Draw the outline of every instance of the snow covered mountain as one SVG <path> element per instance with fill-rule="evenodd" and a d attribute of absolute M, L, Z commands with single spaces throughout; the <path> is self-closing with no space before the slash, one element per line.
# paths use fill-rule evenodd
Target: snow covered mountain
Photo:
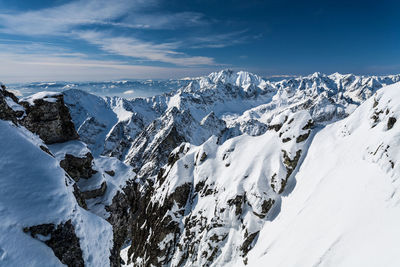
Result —
<path fill-rule="evenodd" d="M 8 85 L 9 90 L 13 90 L 24 96 L 32 95 L 38 92 L 45 91 L 61 92 L 70 89 L 77 89 L 101 96 L 119 96 L 127 98 L 140 97 L 146 97 L 167 92 L 173 90 L 177 89 L 188 84 L 192 80 L 188 79 L 183 80 L 121 80 L 98 82 L 94 81 L 88 82 L 62 82 L 64 81 L 53 82 L 16 83 Z"/>
<path fill-rule="evenodd" d="M 397 198 L 400 151 L 398 139 L 400 132 L 397 121 L 400 114 L 400 75 L 383 76 L 325 75 L 320 73 L 273 82 L 247 72 L 224 70 L 204 77 L 194 78 L 178 90 L 158 96 L 128 100 L 120 97 L 99 97 L 80 90 L 68 90 L 61 93 L 44 93 L 19 100 L 3 88 L 0 95 L 0 121 L 5 151 L 2 155 L 0 167 L 4 197 L 0 198 L 0 210 L 7 218 L 1 233 L 13 226 L 6 239 L 0 237 L 0 264 L 18 264 L 18 250 L 6 242 L 12 237 L 22 244 L 26 238 L 39 244 L 29 257 L 34 266 L 41 264 L 40 259 L 47 258 L 72 266 L 83 263 L 87 266 L 264 266 L 374 266 L 385 261 L 386 266 L 398 266 L 396 241 L 400 236 L 396 226 L 399 222 Z M 40 180 L 35 185 L 41 193 L 37 203 L 31 200 L 35 209 L 48 200 L 35 220 L 24 214 L 24 197 L 31 193 L 27 174 Z M 33 145 L 18 149 L 36 151 L 38 171 L 13 167 L 11 173 L 5 164 L 16 161 L 29 165 L 30 159 L 15 147 L 14 135 Z M 74 257 L 59 252 L 66 248 L 57 246 L 60 242 L 56 233 L 59 228 L 72 235 Z M 51 188 L 45 187 L 49 182 L 43 173 L 58 172 Z M 17 173 L 27 181 L 16 185 L 12 173 Z M 67 203 L 57 196 L 60 192 L 69 197 Z M 92 238 L 94 234 L 102 232 L 101 242 Z M 87 229 L 87 222 L 93 222 L 98 226 Z M 13 190 L 21 191 L 10 202 Z M 51 160 L 51 169 L 46 160 L 40 161 L 41 156 Z M 84 214 L 86 219 L 75 220 Z"/>
<path fill-rule="evenodd" d="M 281 211 L 275 220 L 266 223 L 260 232 L 258 240 L 254 248 L 249 254 L 249 266 L 269 265 L 274 266 L 396 266 L 400 263 L 397 256 L 400 251 L 397 241 L 400 235 L 398 227 L 400 220 L 399 192 L 400 186 L 400 126 L 397 121 L 400 115 L 400 84 L 398 83 L 380 90 L 347 118 L 324 128 L 316 134 L 310 146 L 306 157 L 295 178 L 297 183 L 292 193 L 283 198 Z"/>

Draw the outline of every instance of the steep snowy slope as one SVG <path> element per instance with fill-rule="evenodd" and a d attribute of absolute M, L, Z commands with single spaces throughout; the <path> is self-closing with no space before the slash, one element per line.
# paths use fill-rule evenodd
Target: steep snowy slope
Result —
<path fill-rule="evenodd" d="M 102 266 L 119 265 L 119 239 L 113 233 L 116 224 L 109 223 L 118 212 L 110 208 L 115 195 L 120 194 L 129 180 L 134 179 L 136 175 L 131 168 L 115 158 L 101 157 L 94 158 L 86 144 L 79 140 L 62 94 L 51 92 L 42 92 L 20 100 L 2 85 L 0 91 L 0 219 L 0 266 L 59 266 L 63 264 L 70 266 Z"/>
<path fill-rule="evenodd" d="M 373 217 L 377 220 L 369 219 L 364 233 L 363 228 L 368 216 L 374 216 L 371 211 L 381 215 L 387 203 L 379 201 L 391 198 L 399 171 L 399 132 L 395 119 L 400 115 L 400 83 L 383 89 L 359 108 L 349 118 L 320 130 L 326 122 L 315 126 L 308 110 L 278 109 L 271 113 L 272 119 L 266 132 L 258 136 L 241 135 L 219 144 L 216 136 L 199 146 L 184 143 L 170 154 L 167 163 L 160 171 L 151 188 L 145 212 L 132 221 L 132 244 L 139 244 L 123 251 L 123 258 L 132 266 L 145 266 L 149 264 L 164 266 L 226 266 L 250 264 L 254 266 L 280 266 L 317 266 L 319 260 L 324 261 L 323 255 L 336 240 L 347 233 L 352 241 L 343 247 L 343 253 L 353 246 L 358 246 L 360 250 L 359 254 L 355 253 L 352 260 L 345 254 L 339 254 L 338 258 L 348 258 L 350 262 L 339 262 L 327 263 L 334 266 L 339 263 L 352 267 L 363 252 L 371 253 L 382 240 L 374 236 L 364 245 L 367 250 L 357 245 L 368 230 L 388 228 L 383 234 L 390 239 L 391 227 L 398 224 L 397 208 L 388 211 L 393 218 Z M 395 250 L 386 254 L 387 249 L 382 249 L 378 259 L 399 252 Z M 295 211 L 282 223 L 286 209 Z M 300 200 L 294 198 L 299 187 L 303 194 Z M 367 258 L 366 262 L 373 266 L 377 264 Z M 382 190 L 390 189 L 383 195 L 378 195 Z M 354 234 L 357 226 L 361 234 Z M 303 181 L 313 181 L 302 186 Z M 296 221 L 299 216 L 305 221 Z M 329 233 L 324 240 L 324 232 Z M 396 238 L 392 238 L 390 242 L 396 242 Z M 332 231 L 339 227 L 339 232 Z M 311 203 L 315 193 L 316 199 Z"/>
<path fill-rule="evenodd" d="M 112 246 L 112 227 L 106 221 L 79 207 L 74 196 L 71 182 L 59 165 L 58 161 L 39 147 L 46 147 L 39 138 L 23 128 L 17 127 L 10 122 L 0 120 L 0 178 L 0 266 L 62 266 L 61 262 L 56 257 L 50 247 L 54 247 L 59 249 L 57 257 L 64 257 L 64 263 L 77 266 L 83 266 L 84 261 L 88 266 L 105 266 L 109 264 L 110 250 Z M 70 242 L 62 245 L 57 244 L 63 235 L 64 241 Z M 62 249 L 70 251 L 68 255 L 62 253 Z"/>
<path fill-rule="evenodd" d="M 164 219 L 153 221 L 147 217 L 138 218 L 133 226 L 133 244 L 139 242 L 139 237 L 146 236 L 149 242 L 142 246 L 132 246 L 128 254 L 132 253 L 133 258 L 144 258 L 149 250 L 158 255 L 156 260 L 150 256 L 149 262 L 156 265 L 160 263 L 167 264 L 171 259 L 171 266 L 206 266 L 212 263 L 222 265 L 246 256 L 254 239 L 266 220 L 272 219 L 280 209 L 280 197 L 290 182 L 290 178 L 308 145 L 307 139 L 310 133 L 311 118 L 308 112 L 300 111 L 294 114 L 282 114 L 279 119 L 283 120 L 282 133 L 271 129 L 264 134 L 256 137 L 245 135 L 230 139 L 219 146 L 217 137 L 213 136 L 199 147 L 187 143 L 174 150 L 168 158 L 168 163 L 159 173 L 148 208 Z M 294 136 L 292 140 L 286 141 L 286 136 Z M 146 264 L 138 260 L 135 264 Z"/>
<path fill-rule="evenodd" d="M 318 132 L 312 142 L 307 155 L 296 176 L 297 183 L 292 193 L 282 198 L 282 209 L 276 219 L 266 223 L 261 231 L 256 245 L 249 255 L 249 266 L 398 266 L 400 249 L 398 242 L 400 238 L 400 147 L 400 125 L 397 121 L 400 117 L 400 83 L 382 89 L 362 105 L 349 117 L 325 128 Z"/>

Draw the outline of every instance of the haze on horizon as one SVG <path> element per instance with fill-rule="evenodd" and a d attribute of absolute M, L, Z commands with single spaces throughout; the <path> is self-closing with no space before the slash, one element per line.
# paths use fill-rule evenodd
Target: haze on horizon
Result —
<path fill-rule="evenodd" d="M 326 73 L 385 74 L 400 73 L 400 44 L 398 12 L 400 5 L 399 1 L 292 1 L 288 0 L 280 1 L 210 1 L 118 0 L 114 1 L 98 0 L 68 0 L 12 1 L 0 0 L 0 82 L 52 81 L 87 81 L 92 80 L 181 78 L 187 76 L 199 76 L 221 69 L 247 70 L 265 76 L 284 74 L 293 75 L 305 75 L 317 71 Z"/>

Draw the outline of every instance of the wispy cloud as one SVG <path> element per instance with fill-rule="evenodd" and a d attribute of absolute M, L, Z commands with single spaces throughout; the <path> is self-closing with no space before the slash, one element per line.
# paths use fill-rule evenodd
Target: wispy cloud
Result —
<path fill-rule="evenodd" d="M 154 78 L 178 78 L 208 73 L 214 69 L 207 67 L 186 68 L 182 67 L 167 67 L 149 66 L 128 64 L 127 62 L 112 60 L 95 60 L 69 54 L 65 56 L 54 54 L 41 53 L 35 54 L 22 54 L 5 52 L 0 52 L 0 81 L 8 83 L 14 82 L 51 81 L 73 81 L 84 80 L 82 81 L 133 78 L 143 79 Z"/>
<path fill-rule="evenodd" d="M 158 12 L 151 14 L 139 13 L 135 13 L 127 16 L 123 21 L 123 26 L 130 27 L 136 27 L 139 25 L 147 29 L 172 29 L 192 27 L 209 25 L 211 22 L 210 20 L 206 19 L 204 14 L 196 12 L 190 12 L 168 13 L 162 13 Z"/>
<path fill-rule="evenodd" d="M 215 65 L 214 58 L 197 56 L 188 56 L 175 50 L 179 47 L 179 43 L 170 43 L 156 44 L 139 40 L 131 37 L 112 37 L 105 35 L 107 34 L 92 31 L 76 32 L 76 34 L 81 38 L 88 42 L 99 46 L 103 50 L 112 53 L 128 57 L 137 58 L 185 66 L 204 65 Z"/>
<path fill-rule="evenodd" d="M 145 32 L 157 30 L 169 30 L 170 32 L 212 25 L 215 21 L 198 12 L 169 12 L 156 9 L 162 0 L 72 0 L 71 2 L 48 8 L 26 11 L 0 11 L 0 32 L 6 35 L 0 41 L 0 59 L 2 63 L 0 70 L 3 76 L 8 73 L 13 77 L 22 76 L 21 70 L 32 75 L 26 79 L 37 79 L 45 74 L 60 78 L 70 75 L 77 78 L 86 74 L 86 79 L 95 75 L 96 70 L 99 77 L 104 73 L 108 74 L 107 78 L 118 77 L 132 77 L 133 73 L 138 77 L 144 77 L 146 71 L 157 72 L 162 76 L 168 70 L 177 74 L 190 75 L 206 69 L 210 70 L 217 65 L 216 60 L 212 57 L 192 54 L 190 49 L 207 48 L 219 48 L 238 44 L 246 41 L 246 31 L 240 31 L 229 33 L 187 37 L 173 41 L 163 41 L 158 38 L 144 40 Z M 70 44 L 78 41 L 87 45 L 82 51 L 79 47 L 71 48 Z M 103 53 L 86 52 L 90 47 L 100 49 Z M 167 64 L 173 67 L 157 67 L 153 65 L 165 66 Z M 54 40 L 54 44 L 47 40 Z"/>
<path fill-rule="evenodd" d="M 171 13 L 143 14 L 139 12 L 143 7 L 155 4 L 155 1 L 133 0 L 118 0 L 114 1 L 96 0 L 85 1 L 81 0 L 59 6 L 40 10 L 9 14 L 0 14 L 0 32 L 32 36 L 51 35 L 60 35 L 84 40 L 109 53 L 144 60 L 166 63 L 183 66 L 208 65 L 216 64 L 213 58 L 201 56 L 190 56 L 180 52 L 177 43 L 160 43 L 143 41 L 137 37 L 117 35 L 110 30 L 85 31 L 81 30 L 82 26 L 94 24 L 133 28 L 152 28 L 156 29 L 181 27 L 181 25 L 200 25 L 206 23 L 202 14 L 191 12 Z"/>
<path fill-rule="evenodd" d="M 60 35 L 67 34 L 74 27 L 91 24 L 100 24 L 113 23 L 113 21 L 123 16 L 135 7 L 143 5 L 143 1 L 134 0 L 130 1 L 122 0 L 109 1 L 105 0 L 79 0 L 55 7 L 42 9 L 37 11 L 17 12 L 11 12 L 7 14 L 0 14 L 0 30 L 5 33 L 29 35 Z"/>
<path fill-rule="evenodd" d="M 185 41 L 190 48 L 221 48 L 241 44 L 246 42 L 253 37 L 247 34 L 248 30 L 241 30 L 243 31 L 238 31 L 220 34 L 212 34 L 205 36 L 193 37 Z"/>

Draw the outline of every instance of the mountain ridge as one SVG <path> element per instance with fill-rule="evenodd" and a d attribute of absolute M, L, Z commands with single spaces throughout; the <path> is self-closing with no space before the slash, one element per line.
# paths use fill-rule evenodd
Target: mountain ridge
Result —
<path fill-rule="evenodd" d="M 68 254 L 59 254 L 57 231 L 65 231 L 73 241 L 74 260 L 90 266 L 233 266 L 257 266 L 264 262 L 279 266 L 291 266 L 297 262 L 304 264 L 317 264 L 323 252 L 317 249 L 308 257 L 301 257 L 301 251 L 295 250 L 293 261 L 282 258 L 283 252 L 290 250 L 290 242 L 301 242 L 300 238 L 290 239 L 291 235 L 285 233 L 283 225 L 289 225 L 295 231 L 306 231 L 307 218 L 322 219 L 313 208 L 320 202 L 337 209 L 336 202 L 346 204 L 332 194 L 328 200 L 312 189 L 319 184 L 323 193 L 336 178 L 335 168 L 330 161 L 338 162 L 353 174 L 367 165 L 369 170 L 383 179 L 384 193 L 374 191 L 369 186 L 368 193 L 379 196 L 377 205 L 396 221 L 395 209 L 385 209 L 382 199 L 389 198 L 391 193 L 396 197 L 398 161 L 397 145 L 399 109 L 397 105 L 400 75 L 381 77 L 364 77 L 349 75 L 315 73 L 306 77 L 271 82 L 249 73 L 224 70 L 192 81 L 178 90 L 152 97 L 129 100 L 118 97 L 100 97 L 78 90 L 68 90 L 62 93 L 42 93 L 20 100 L 2 88 L 0 95 L 1 122 L 8 135 L 4 142 L 21 131 L 33 141 L 38 158 L 50 157 L 60 180 L 56 189 L 67 193 L 72 214 L 85 214 L 84 222 L 68 221 L 70 215 L 64 215 L 58 220 L 37 220 L 20 227 L 27 233 L 23 238 L 32 237 L 39 243 L 38 250 L 49 255 L 49 246 L 60 261 L 70 264 Z M 93 237 L 97 231 L 85 230 L 85 222 L 97 221 L 98 231 L 105 231 L 103 246 L 99 247 Z M 23 156 L 12 153 L 13 143 L 9 143 L 1 162 L 19 161 L 29 165 Z M 50 133 L 41 136 L 40 124 L 52 119 L 52 110 L 60 113 L 59 123 L 50 124 Z M 73 126 L 73 134 L 58 139 L 52 144 L 42 141 L 35 133 L 46 140 L 53 140 L 51 135 L 59 134 L 65 125 Z M 0 260 L 10 260 L 7 255 L 16 252 L 0 238 Z M 340 247 L 344 240 L 331 234 L 325 243 L 317 243 L 324 247 Z M 346 155 L 352 141 L 356 146 L 353 156 L 357 163 L 353 167 Z M 357 183 L 365 185 L 363 180 L 354 178 L 347 191 L 360 192 Z M 290 220 L 303 210 L 307 211 L 308 217 L 299 217 L 300 230 Z M 38 124 L 26 124 L 31 132 L 24 128 L 25 117 L 39 118 Z M 11 175 L 4 170 L 5 184 L 15 186 Z M 0 205 L 12 210 L 14 204 L 0 198 Z M 339 179 L 334 194 L 338 194 L 346 179 Z M 338 219 L 344 226 L 349 210 Z M 308 232 L 316 238 L 324 235 L 321 231 Z M 324 254 L 320 262 L 328 264 L 331 258 Z M 375 198 L 360 195 L 360 200 L 365 199 L 371 203 Z M 20 192 L 29 192 L 28 185 L 22 184 Z M 307 207 L 304 195 L 314 201 Z M 379 250 L 381 257 L 395 255 Z M 386 224 L 375 220 L 374 227 L 380 227 Z M 311 173 L 323 173 L 307 180 Z M 278 229 L 271 238 L 269 229 Z M 368 209 L 362 209 L 360 215 L 366 216 Z M 47 169 L 42 161 L 37 168 Z M 354 202 L 353 208 L 358 208 L 361 202 Z M 301 204 L 290 202 L 292 197 Z"/>

